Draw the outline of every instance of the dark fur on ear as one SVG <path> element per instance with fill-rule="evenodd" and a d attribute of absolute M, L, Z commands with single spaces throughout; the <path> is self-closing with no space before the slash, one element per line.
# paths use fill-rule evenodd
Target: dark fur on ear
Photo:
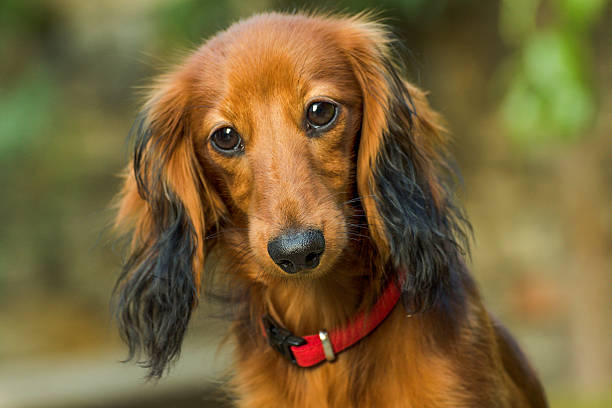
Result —
<path fill-rule="evenodd" d="M 204 219 L 216 221 L 216 208 L 221 204 L 205 181 L 195 155 L 189 130 L 189 112 L 185 109 L 187 93 L 181 86 L 181 80 L 171 78 L 151 100 L 136 127 L 133 161 L 127 172 L 124 188 L 120 196 L 117 226 L 130 226 L 131 244 L 130 255 L 116 284 L 117 304 L 117 318 L 122 337 L 129 346 L 128 361 L 143 351 L 147 358 L 140 364 L 149 369 L 148 377 L 160 377 L 169 363 L 178 357 L 192 311 L 197 302 L 200 289 L 200 275 L 204 262 Z"/>
<path fill-rule="evenodd" d="M 121 336 L 129 347 L 129 361 L 141 348 L 149 358 L 142 365 L 149 369 L 148 377 L 160 377 L 168 363 L 178 357 L 193 307 L 197 300 L 197 288 L 192 269 L 192 259 L 196 250 L 193 229 L 182 204 L 171 192 L 163 204 L 158 203 L 152 211 L 152 218 L 156 220 L 151 235 L 142 246 L 134 250 L 125 265 L 117 283 L 120 287 L 117 314 Z"/>
<path fill-rule="evenodd" d="M 383 134 L 383 140 L 373 172 L 377 190 L 376 203 L 388 238 L 391 260 L 395 269 L 407 271 L 405 276 L 399 276 L 404 294 L 405 305 L 409 313 L 422 312 L 442 301 L 447 294 L 456 290 L 459 283 L 455 276 L 463 267 L 462 256 L 467 243 L 465 228 L 470 228 L 462 210 L 453 201 L 454 175 L 447 161 L 447 156 L 443 146 L 437 146 L 438 151 L 430 151 L 422 144 L 424 137 L 432 137 L 431 132 L 441 131 L 438 125 L 431 122 L 431 114 L 423 104 L 423 111 L 417 108 L 405 83 L 400 78 L 392 65 L 388 63 L 388 82 L 393 96 L 387 118 L 387 128 Z M 421 137 L 415 134 L 422 131 Z"/>
<path fill-rule="evenodd" d="M 424 93 L 411 85 L 402 76 L 405 70 L 394 55 L 392 37 L 383 25 L 358 18 L 350 20 L 355 30 L 344 45 L 362 90 L 363 100 L 363 112 L 357 164 L 357 179 L 358 189 L 368 220 L 370 233 L 382 263 L 398 274 L 397 279 L 402 285 L 404 303 L 409 313 L 418 313 L 448 301 L 446 295 L 457 292 L 463 267 L 462 255 L 467 245 L 467 235 L 465 231 L 471 229 L 461 209 L 453 203 L 453 187 L 455 174 L 449 166 L 445 135 L 440 116 L 429 107 Z"/>

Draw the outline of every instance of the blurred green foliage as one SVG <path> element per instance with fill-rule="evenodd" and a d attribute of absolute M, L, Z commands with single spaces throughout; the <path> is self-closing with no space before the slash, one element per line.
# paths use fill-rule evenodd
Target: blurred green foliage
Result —
<path fill-rule="evenodd" d="M 14 86 L 4 90 L 3 95 L 0 99 L 0 111 L 11 120 L 0 121 L 0 160 L 6 160 L 18 150 L 30 147 L 36 142 L 36 136 L 41 134 L 52 125 L 54 116 L 52 107 L 58 95 L 57 83 L 48 73 L 33 67 L 30 72 L 25 72 Z"/>
<path fill-rule="evenodd" d="M 524 147 L 536 147 L 551 141 L 574 140 L 584 134 L 583 130 L 591 124 L 596 110 L 596 104 L 591 75 L 591 52 L 588 34 L 604 8 L 607 0 L 558 0 L 551 2 L 536 0 L 504 0 L 500 17 L 500 31 L 505 42 L 516 49 L 515 54 L 510 57 L 505 66 L 511 66 L 508 89 L 501 106 L 502 114 L 510 136 Z M 538 13 L 547 15 L 541 17 L 545 22 L 540 25 L 536 24 Z"/>
<path fill-rule="evenodd" d="M 0 160 L 8 160 L 12 154 L 36 142 L 36 136 L 44 132 L 45 128 L 50 127 L 54 116 L 52 111 L 58 96 L 58 82 L 49 68 L 38 63 L 38 57 L 48 29 L 53 20 L 52 15 L 45 6 L 35 7 L 34 2 L 28 1 L 7 0 L 0 3 L 0 60 L 0 76 L 5 79 L 0 81 L 0 111 L 6 119 L 0 122 Z"/>

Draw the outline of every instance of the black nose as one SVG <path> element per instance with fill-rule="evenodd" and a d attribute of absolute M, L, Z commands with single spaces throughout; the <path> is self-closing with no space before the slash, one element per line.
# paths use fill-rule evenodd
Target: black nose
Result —
<path fill-rule="evenodd" d="M 269 241 L 268 246 L 268 252 L 273 261 L 282 269 L 286 272 L 292 274 L 305 269 L 313 269 L 318 265 L 321 257 L 325 249 L 325 240 L 323 234 L 320 230 L 308 229 L 310 230 L 290 231 L 285 233 Z"/>

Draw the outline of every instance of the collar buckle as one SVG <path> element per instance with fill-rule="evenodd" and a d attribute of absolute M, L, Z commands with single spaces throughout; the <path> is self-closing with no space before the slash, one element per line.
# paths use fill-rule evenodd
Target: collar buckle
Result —
<path fill-rule="evenodd" d="M 262 318 L 263 325 L 270 345 L 277 351 L 294 364 L 298 365 L 295 358 L 290 346 L 301 346 L 307 343 L 305 339 L 300 337 L 295 336 L 289 331 L 278 324 L 269 314 L 265 314 Z"/>

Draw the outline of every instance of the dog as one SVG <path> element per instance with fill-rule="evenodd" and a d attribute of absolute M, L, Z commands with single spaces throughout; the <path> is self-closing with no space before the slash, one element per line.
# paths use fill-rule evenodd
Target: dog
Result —
<path fill-rule="evenodd" d="M 266 13 L 238 22 L 206 42 L 173 71 L 157 81 L 135 127 L 134 153 L 119 197 L 116 224 L 130 237 L 129 254 L 117 283 L 117 315 L 121 333 L 130 350 L 129 359 L 143 354 L 149 377 L 159 378 L 178 356 L 190 317 L 200 298 L 222 281 L 231 289 L 229 301 L 235 311 L 231 330 L 236 348 L 231 387 L 238 407 L 547 407 L 545 395 L 536 374 L 511 336 L 486 310 L 464 262 L 471 228 L 453 194 L 457 175 L 447 150 L 447 136 L 442 118 L 429 105 L 425 93 L 407 81 L 390 29 L 370 16 Z"/>

